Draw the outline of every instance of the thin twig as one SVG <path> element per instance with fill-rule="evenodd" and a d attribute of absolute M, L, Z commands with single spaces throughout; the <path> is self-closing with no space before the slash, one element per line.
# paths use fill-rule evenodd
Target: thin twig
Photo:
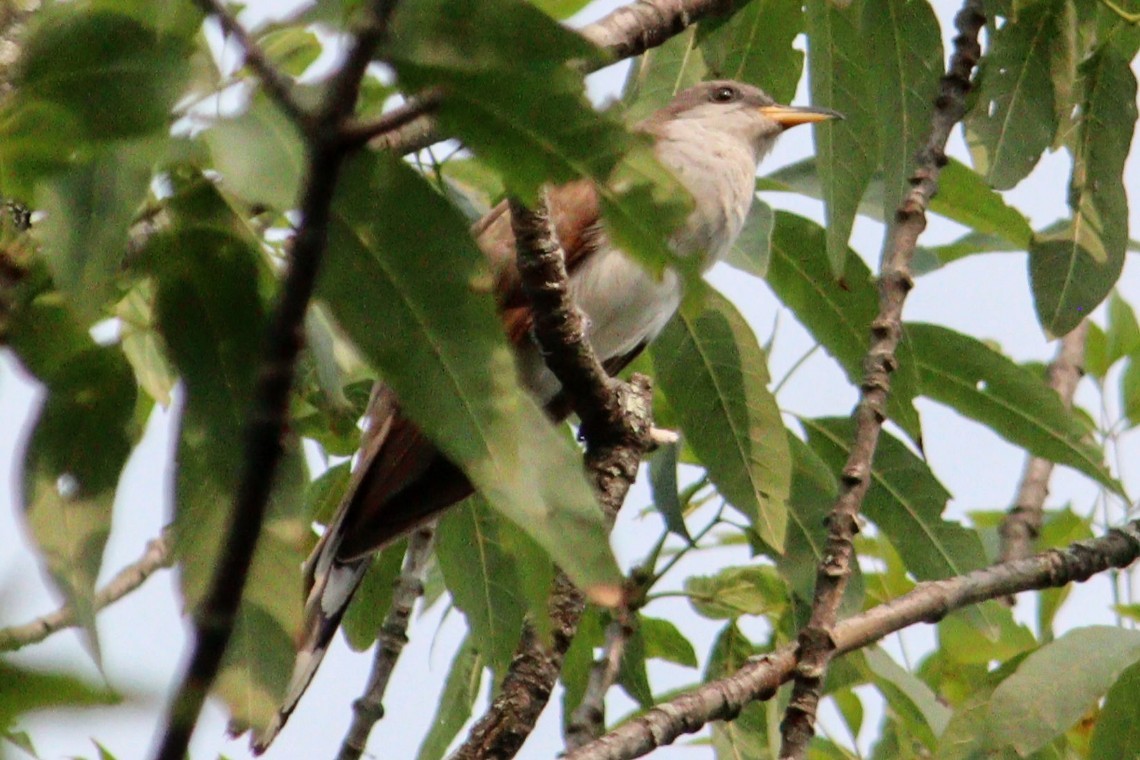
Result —
<path fill-rule="evenodd" d="M 346 59 L 332 80 L 323 103 L 307 130 L 308 166 L 301 204 L 301 221 L 260 360 L 253 402 L 246 426 L 241 475 L 221 549 L 206 596 L 195 613 L 196 636 L 189 663 L 165 719 L 162 738 L 155 756 L 156 760 L 182 760 L 207 694 L 219 671 L 231 635 L 282 453 L 295 365 L 303 340 L 303 323 L 327 243 L 330 208 L 341 166 L 347 154 L 340 131 L 353 112 L 364 73 L 385 30 L 395 2 L 389 0 L 372 0 Z"/>
<path fill-rule="evenodd" d="M 371 120 L 354 122 L 346 125 L 343 132 L 344 138 L 349 145 L 355 147 L 361 146 L 378 137 L 404 129 L 419 117 L 432 113 L 442 100 L 442 91 L 437 88 L 432 88 Z"/>
<path fill-rule="evenodd" d="M 520 276 L 534 313 L 534 333 L 549 365 L 582 422 L 581 432 L 587 444 L 586 464 L 601 506 L 611 524 L 637 474 L 641 458 L 651 444 L 651 387 L 647 378 L 636 374 L 628 384 L 608 377 L 586 340 L 582 318 L 569 295 L 564 253 L 558 243 L 543 202 L 533 211 L 511 200 L 512 226 L 516 238 Z M 547 703 L 586 602 L 562 572 L 557 573 L 550 603 L 553 633 L 552 646 L 547 647 L 527 624 L 499 694 L 470 732 L 466 741 L 452 756 L 452 760 L 513 757 L 530 733 Z"/>
<path fill-rule="evenodd" d="M 908 593 L 839 623 L 834 629 L 835 655 L 859 650 L 895 632 L 922 622 L 934 624 L 951 612 L 992 599 L 1029 590 L 1059 587 L 1075 582 L 1082 582 L 1103 571 L 1127 567 L 1140 556 L 1140 521 L 1133 521 L 1096 539 L 1077 542 L 1062 550 L 1050 550 L 1031 557 L 995 565 L 953 578 L 921 583 Z M 648 753 L 716 720 L 733 720 L 748 703 L 772 698 L 780 685 L 791 679 L 797 668 L 797 644 L 788 644 L 770 653 L 752 659 L 733 674 L 701 686 L 677 698 L 658 705 L 583 748 L 563 756 L 563 760 L 628 760 Z"/>
<path fill-rule="evenodd" d="M 94 610 L 99 611 L 124 597 L 138 588 L 157 570 L 172 567 L 173 561 L 169 528 L 164 530 L 161 535 L 147 543 L 145 551 L 139 559 L 120 570 L 94 597 Z M 0 629 L 0 651 L 13 651 L 38 642 L 59 631 L 79 625 L 75 610 L 71 605 L 65 605 L 57 610 L 27 623 Z"/>
<path fill-rule="evenodd" d="M 1044 504 L 1049 492 L 1049 481 L 1055 465 L 1051 460 L 1029 456 L 1014 505 L 1008 512 L 999 529 L 1001 540 L 1000 562 L 1023 558 L 1031 554 L 1043 522 Z M 1066 408 L 1071 407 L 1075 390 L 1084 372 L 1083 367 L 1088 325 L 1087 320 L 1082 320 L 1075 328 L 1061 339 L 1056 357 L 1048 366 L 1048 384 L 1060 397 Z"/>
<path fill-rule="evenodd" d="M 226 8 L 223 0 L 193 0 L 204 13 L 215 18 L 225 34 L 233 38 L 241 49 L 245 62 L 257 75 L 269 96 L 293 122 L 304 128 L 310 115 L 294 99 L 288 78 L 279 72 L 242 25 L 238 21 Z"/>
<path fill-rule="evenodd" d="M 891 372 L 898 366 L 895 354 L 902 332 L 901 316 L 905 297 L 913 286 L 910 264 L 919 236 L 926 226 L 925 208 L 936 191 L 938 174 L 947 161 L 944 151 L 951 130 L 965 115 L 972 74 L 981 53 L 977 37 L 986 20 L 981 0 L 967 0 L 955 19 L 954 51 L 933 112 L 931 136 L 916 158 L 917 166 L 911 178 L 912 188 L 896 212 L 884 253 L 879 281 L 879 313 L 871 325 L 871 343 L 865 362 L 859 403 L 855 413 L 856 430 L 850 455 L 842 472 L 841 492 L 828 519 L 827 545 L 818 569 L 810 620 L 797 637 L 800 654 L 793 691 L 781 727 L 782 736 L 781 759 L 803 760 L 814 732 L 815 718 L 829 661 L 836 646 L 833 629 L 850 574 L 854 554 L 853 539 L 858 530 L 857 515 L 870 483 L 872 462 L 886 412 Z"/>
<path fill-rule="evenodd" d="M 596 22 L 577 31 L 600 48 L 608 55 L 585 69 L 587 73 L 642 53 L 665 42 L 704 18 L 732 10 L 732 0 L 638 0 L 619 8 Z M 426 102 L 406 113 L 399 126 L 380 132 L 373 129 L 372 147 L 403 155 L 419 151 L 446 138 L 440 131 L 432 113 L 435 109 L 436 103 Z"/>
<path fill-rule="evenodd" d="M 414 605 L 424 592 L 424 585 L 434 540 L 436 525 L 434 521 L 418 529 L 409 539 L 401 574 L 394 590 L 390 608 L 381 627 L 372 668 L 364 694 L 353 703 L 354 717 L 337 756 L 338 760 L 358 760 L 362 755 L 373 727 L 384 715 L 383 698 L 393 670 L 407 641 L 407 630 Z"/>
<path fill-rule="evenodd" d="M 605 729 L 605 695 L 618 678 L 626 643 L 631 633 L 630 627 L 615 617 L 608 624 L 605 633 L 605 639 L 601 655 L 591 668 L 586 687 L 582 700 L 572 713 L 564 732 L 567 752 L 584 746 L 602 735 Z"/>

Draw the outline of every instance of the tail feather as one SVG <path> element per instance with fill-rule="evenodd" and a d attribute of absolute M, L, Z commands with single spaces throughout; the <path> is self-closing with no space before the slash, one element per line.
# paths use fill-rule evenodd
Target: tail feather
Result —
<path fill-rule="evenodd" d="M 327 566 L 327 570 L 316 575 L 312 589 L 306 602 L 304 623 L 299 637 L 294 669 L 283 701 L 270 725 L 262 732 L 255 733 L 251 745 L 255 754 L 263 753 L 283 727 L 313 678 L 338 628 L 350 601 L 373 559 L 369 556 L 343 563 L 334 559 Z"/>

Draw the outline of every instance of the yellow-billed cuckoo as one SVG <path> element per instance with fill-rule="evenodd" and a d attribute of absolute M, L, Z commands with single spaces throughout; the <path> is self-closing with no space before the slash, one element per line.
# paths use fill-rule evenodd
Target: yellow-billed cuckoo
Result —
<path fill-rule="evenodd" d="M 410 420 L 403 416 L 390 389 L 378 384 L 369 407 L 365 432 L 349 489 L 305 567 L 309 591 L 293 677 L 279 715 L 264 735 L 255 738 L 255 749 L 264 749 L 284 724 L 316 670 L 375 552 L 473 492 L 461 470 L 442 456 Z M 756 166 L 789 127 L 838 117 L 831 110 L 780 105 L 758 88 L 732 81 L 712 81 L 689 88 L 635 128 L 654 137 L 656 157 L 684 184 L 694 198 L 694 208 L 683 226 L 670 237 L 670 245 L 680 256 L 698 256 L 706 269 L 725 255 L 740 232 L 753 199 Z M 587 319 L 588 340 L 611 375 L 627 365 L 663 328 L 681 303 L 681 282 L 673 271 L 658 280 L 610 244 L 600 223 L 597 191 L 591 183 L 583 180 L 550 189 L 547 198 L 549 214 L 566 257 L 570 294 Z M 510 213 L 504 201 L 471 229 L 495 274 L 495 293 L 505 330 L 516 350 L 521 381 L 546 405 L 554 400 L 560 388 L 530 336 L 532 317 L 518 277 Z"/>

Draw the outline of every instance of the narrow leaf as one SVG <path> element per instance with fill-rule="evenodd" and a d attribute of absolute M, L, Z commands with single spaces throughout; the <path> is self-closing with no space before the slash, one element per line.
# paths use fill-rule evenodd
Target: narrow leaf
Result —
<path fill-rule="evenodd" d="M 898 551 L 908 569 L 918 580 L 932 580 L 958 576 L 987 565 L 986 557 L 976 532 L 941 517 L 950 495 L 930 470 L 929 466 L 899 441 L 884 431 L 880 436 L 872 469 L 872 482 L 864 500 L 863 510 L 883 531 Z M 850 418 L 801 419 L 808 434 L 808 444 L 837 472 L 841 471 L 849 455 L 854 428 Z"/>
<path fill-rule="evenodd" d="M 826 248 L 830 271 L 837 276 L 843 272 L 848 252 L 848 242 L 860 199 L 878 163 L 878 139 L 873 101 L 869 91 L 871 73 L 867 67 L 864 36 L 861 31 L 856 7 L 841 7 L 826 0 L 808 0 L 806 7 L 811 92 L 813 104 L 834 109 L 845 115 L 845 120 L 814 129 L 816 159 L 826 211 Z"/>
<path fill-rule="evenodd" d="M 388 156 L 360 155 L 345 169 L 330 221 L 329 257 L 318 290 L 342 326 L 397 393 L 402 405 L 449 458 L 459 465 L 490 503 L 540 543 L 573 580 L 588 590 L 611 591 L 618 574 L 603 519 L 583 475 L 579 454 L 568 440 L 558 434 L 535 403 L 517 384 L 514 362 L 488 294 L 476 292 L 474 284 L 487 278 L 484 261 L 468 234 L 464 219 L 403 162 Z M 419 222 L 414 226 L 406 223 L 413 215 Z"/>
<path fill-rule="evenodd" d="M 744 514 L 755 527 L 762 539 L 778 552 L 782 551 L 787 518 L 786 503 L 790 487 L 790 460 L 784 428 L 776 402 L 767 387 L 766 359 L 750 327 L 726 298 L 710 292 L 704 309 L 695 315 L 683 310 L 673 319 L 651 349 L 658 380 L 680 420 L 688 444 L 706 466 L 711 480 L 725 498 Z"/>
<path fill-rule="evenodd" d="M 68 7 L 55 7 L 35 18 L 36 24 L 22 44 L 22 55 L 18 64 L 15 85 L 20 97 L 52 102 L 70 111 L 89 138 L 102 139 L 136 136 L 165 129 L 171 120 L 171 111 L 189 72 L 188 59 L 183 43 L 175 37 L 159 35 L 129 16 L 101 9 Z"/>
<path fill-rule="evenodd" d="M 1121 488 L 1104 467 L 1100 450 L 1085 440 L 1088 431 L 1061 402 L 1056 393 L 1046 386 L 1038 375 L 1018 365 L 978 340 L 939 326 L 926 324 L 909 324 L 907 328 L 918 361 L 923 394 L 952 407 L 964 416 L 977 420 L 1008 440 L 1035 455 L 1073 467 L 1117 492 Z"/>
<path fill-rule="evenodd" d="M 1065 4 L 1059 0 L 1046 0 L 1019 9 L 1016 19 L 1009 19 L 994 35 L 990 52 L 983 58 L 979 73 L 981 83 L 975 105 L 967 122 L 967 135 L 975 166 L 991 185 L 999 189 L 1011 189 L 1033 170 L 1043 151 L 1051 145 L 1058 127 L 1051 67 L 1054 43 L 1061 33 L 1062 12 Z"/>
<path fill-rule="evenodd" d="M 1123 172 L 1137 117 L 1136 97 L 1137 85 L 1129 63 L 1112 45 L 1105 45 L 1079 67 L 1082 92 L 1081 115 L 1071 146 L 1074 162 L 1069 196 L 1074 215 L 1070 230 L 1035 241 L 1029 260 L 1029 274 L 1039 320 L 1049 334 L 1059 336 L 1067 333 L 1108 295 L 1121 273 L 1128 244 L 1128 203 L 1123 182 Z"/>
<path fill-rule="evenodd" d="M 845 273 L 838 282 L 832 275 L 827 257 L 824 230 L 812 221 L 784 212 L 777 212 L 767 281 L 778 297 L 795 315 L 798 320 L 842 367 L 853 384 L 861 383 L 864 358 L 870 344 L 870 326 L 878 311 L 878 297 L 870 271 L 857 255 L 847 256 Z M 906 333 L 896 352 L 900 367 L 892 375 L 888 414 L 921 446 L 921 426 L 912 402 L 918 391 L 918 372 Z"/>
<path fill-rule="evenodd" d="M 443 690 L 433 723 L 417 754 L 417 760 L 438 760 L 443 757 L 449 745 L 470 717 L 479 692 L 483 671 L 483 658 L 472 640 L 470 632 L 464 639 L 454 657 L 444 683 Z"/>
<path fill-rule="evenodd" d="M 1091 626 L 1074 630 L 1029 655 L 1012 674 L 995 689 L 989 707 L 989 743 L 991 747 L 1013 746 L 1021 756 L 1029 755 L 1074 724 L 1088 709 L 1093 702 L 1105 694 L 1124 670 L 1140 659 L 1140 632 L 1108 626 Z"/>
<path fill-rule="evenodd" d="M 804 19 L 800 2 L 796 0 L 754 0 L 743 4 L 731 15 L 709 17 L 698 26 L 697 41 L 708 67 L 708 77 L 731 79 L 759 86 L 779 103 L 789 103 L 794 96 L 802 73 L 804 54 L 792 46 L 795 38 L 803 32 Z"/>
<path fill-rule="evenodd" d="M 930 119 L 943 65 L 940 27 L 933 10 L 926 0 L 870 0 L 864 5 L 862 28 L 875 31 L 867 36 L 872 101 L 876 107 L 883 169 L 883 220 L 889 222 L 909 187 L 907 180 L 914 169 L 916 156 L 931 129 Z"/>
<path fill-rule="evenodd" d="M 1127 668 L 1108 692 L 1093 732 L 1090 748 L 1090 757 L 1107 758 L 1140 757 L 1140 667 L 1134 665 Z"/>

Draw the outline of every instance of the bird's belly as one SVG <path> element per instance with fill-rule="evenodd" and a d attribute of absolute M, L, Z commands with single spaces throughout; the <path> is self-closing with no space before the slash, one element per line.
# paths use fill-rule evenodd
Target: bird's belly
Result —
<path fill-rule="evenodd" d="M 573 272 L 569 285 L 574 302 L 587 318 L 587 337 L 601 362 L 628 353 L 644 342 L 651 340 L 661 331 L 679 306 L 682 292 L 678 276 L 668 269 L 659 281 L 620 252 L 612 251 L 595 253 Z M 522 382 L 545 404 L 559 392 L 560 384 L 546 366 L 538 347 L 532 342 L 520 348 L 520 369 Z"/>

